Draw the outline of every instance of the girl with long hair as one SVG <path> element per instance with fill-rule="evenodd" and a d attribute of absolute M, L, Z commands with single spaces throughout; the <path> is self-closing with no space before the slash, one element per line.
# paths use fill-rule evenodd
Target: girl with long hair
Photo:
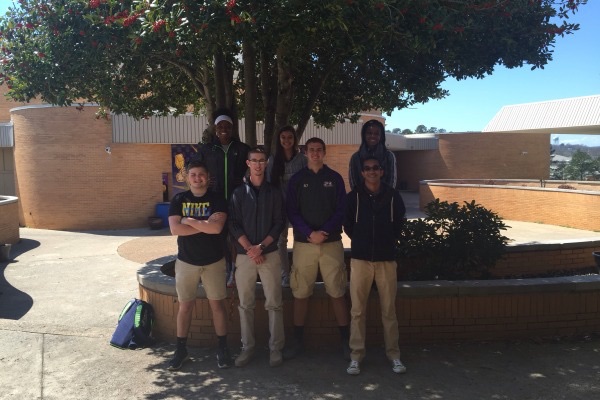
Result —
<path fill-rule="evenodd" d="M 307 161 L 306 157 L 300 150 L 298 146 L 298 139 L 294 127 L 290 126 L 285 126 L 279 129 L 276 142 L 274 155 L 269 157 L 267 166 L 266 175 L 267 181 L 280 188 L 284 196 L 284 202 L 286 196 L 288 183 L 291 177 L 307 165 Z M 281 259 L 282 271 L 282 287 L 289 287 L 289 280 L 290 266 L 287 249 L 288 235 L 287 224 L 278 241 L 279 253 Z"/>

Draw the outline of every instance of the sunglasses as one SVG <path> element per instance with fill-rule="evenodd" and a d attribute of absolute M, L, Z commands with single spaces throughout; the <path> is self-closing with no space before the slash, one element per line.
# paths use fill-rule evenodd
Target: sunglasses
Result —
<path fill-rule="evenodd" d="M 380 166 L 376 165 L 377 166 L 363 166 L 362 170 L 366 172 L 373 171 L 378 171 L 382 169 Z"/>

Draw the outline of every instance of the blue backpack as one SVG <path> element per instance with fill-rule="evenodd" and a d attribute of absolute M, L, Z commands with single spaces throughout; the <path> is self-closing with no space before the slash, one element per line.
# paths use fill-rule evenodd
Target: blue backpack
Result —
<path fill-rule="evenodd" d="M 125 306 L 119 316 L 117 325 L 110 342 L 112 346 L 123 349 L 134 349 L 143 348 L 151 345 L 155 342 L 152 336 L 152 329 L 154 322 L 154 311 L 152 305 L 140 299 L 131 299 Z"/>

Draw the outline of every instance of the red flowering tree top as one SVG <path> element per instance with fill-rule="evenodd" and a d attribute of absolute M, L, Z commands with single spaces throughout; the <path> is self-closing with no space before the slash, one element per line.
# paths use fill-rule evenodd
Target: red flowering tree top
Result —
<path fill-rule="evenodd" d="M 9 87 L 9 96 L 18 101 L 39 97 L 52 104 L 68 105 L 81 100 L 97 103 L 117 113 L 127 113 L 135 117 L 209 111 L 225 105 L 245 115 L 252 125 L 253 118 L 264 120 L 267 145 L 276 126 L 292 123 L 302 132 L 311 115 L 318 124 L 329 126 L 339 120 L 352 119 L 362 110 L 377 109 L 387 112 L 447 95 L 440 85 L 448 76 L 460 79 L 471 77 L 481 78 L 493 73 L 495 66 L 543 68 L 552 58 L 552 49 L 558 36 L 574 33 L 579 27 L 569 22 L 569 16 L 585 7 L 585 0 L 182 0 L 21 0 L 0 21 L 0 81 Z"/>

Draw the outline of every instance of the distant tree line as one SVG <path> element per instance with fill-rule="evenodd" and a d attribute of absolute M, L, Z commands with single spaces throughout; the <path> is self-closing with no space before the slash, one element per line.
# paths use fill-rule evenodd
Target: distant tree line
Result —
<path fill-rule="evenodd" d="M 600 157 L 593 157 L 586 152 L 577 149 L 573 154 L 570 161 L 560 161 L 554 164 L 551 170 L 551 179 L 560 180 L 587 180 L 591 179 L 595 180 L 600 179 Z"/>
<path fill-rule="evenodd" d="M 432 127 L 428 128 L 424 125 L 418 125 L 414 130 L 408 129 L 394 128 L 391 130 L 386 130 L 386 134 L 395 134 L 399 135 L 400 134 L 405 135 L 425 133 L 447 133 L 446 129 L 442 128 Z"/>

